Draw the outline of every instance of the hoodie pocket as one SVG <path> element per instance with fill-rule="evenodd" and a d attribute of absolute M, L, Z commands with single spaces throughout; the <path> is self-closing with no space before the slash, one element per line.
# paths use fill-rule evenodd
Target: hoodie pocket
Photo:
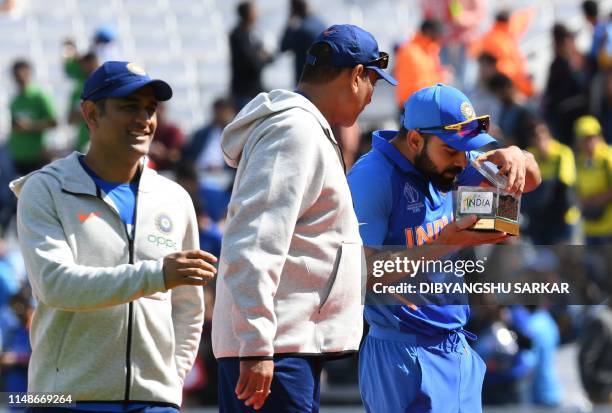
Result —
<path fill-rule="evenodd" d="M 326 312 L 335 312 L 344 308 L 348 305 L 357 303 L 361 294 L 361 289 L 362 285 L 361 281 L 362 265 L 362 245 L 359 243 L 342 243 L 338 251 L 327 294 L 323 296 L 319 309 L 319 313 Z"/>

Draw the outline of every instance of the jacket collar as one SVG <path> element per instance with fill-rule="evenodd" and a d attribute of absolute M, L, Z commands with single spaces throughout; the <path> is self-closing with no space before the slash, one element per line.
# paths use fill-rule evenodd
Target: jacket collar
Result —
<path fill-rule="evenodd" d="M 78 152 L 74 152 L 67 157 L 57 162 L 54 168 L 52 168 L 53 172 L 49 171 L 53 175 L 57 176 L 60 182 L 62 189 L 72 193 L 85 194 L 96 196 L 97 192 L 96 185 L 87 172 L 83 168 L 80 163 L 78 157 L 82 155 Z M 141 160 L 142 173 L 139 184 L 139 192 L 151 192 L 155 187 L 155 182 L 156 171 L 146 166 L 148 158 L 144 157 Z M 53 166 L 52 163 L 49 167 Z"/>

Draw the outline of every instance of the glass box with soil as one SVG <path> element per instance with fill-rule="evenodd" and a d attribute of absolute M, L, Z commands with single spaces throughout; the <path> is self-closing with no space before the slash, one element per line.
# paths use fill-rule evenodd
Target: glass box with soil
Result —
<path fill-rule="evenodd" d="M 519 235 L 520 196 L 515 196 L 504 191 L 507 183 L 506 177 L 499 175 L 495 166 L 487 162 L 483 163 L 472 161 L 473 166 L 491 183 L 492 187 L 459 186 L 454 193 L 455 213 L 455 220 L 467 215 L 476 215 L 478 220 L 471 229 L 482 231 L 495 231 L 504 232 L 514 235 Z"/>

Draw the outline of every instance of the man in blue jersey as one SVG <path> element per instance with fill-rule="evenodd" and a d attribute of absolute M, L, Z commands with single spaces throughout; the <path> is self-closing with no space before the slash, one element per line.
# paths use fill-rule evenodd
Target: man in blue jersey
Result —
<path fill-rule="evenodd" d="M 489 117 L 476 117 L 471 103 L 460 90 L 441 84 L 416 91 L 406 102 L 400 131 L 376 131 L 373 135 L 373 149 L 356 163 L 348 177 L 364 245 L 371 247 L 386 245 L 403 245 L 409 248 L 400 254 L 406 256 L 438 258 L 423 245 L 443 245 L 444 254 L 455 252 L 463 246 L 502 242 L 508 236 L 503 233 L 485 233 L 468 230 L 477 221 L 474 215 L 454 223 L 451 190 L 456 183 L 463 185 L 480 185 L 484 178 L 468 162 L 477 158 L 491 162 L 499 167 L 499 173 L 508 177 L 507 192 L 516 193 L 533 190 L 539 183 L 539 170 L 532 156 L 516 147 L 498 149 L 482 154 L 475 150 L 495 141 L 487 132 Z M 469 318 L 469 307 L 465 305 L 367 305 L 364 313 L 371 329 L 360 350 L 360 388 L 366 411 L 379 413 L 464 412 L 481 412 L 481 389 L 485 368 L 484 363 L 470 348 L 464 337 L 472 335 L 462 329 Z M 369 258 L 388 258 L 398 254 L 365 249 Z"/>

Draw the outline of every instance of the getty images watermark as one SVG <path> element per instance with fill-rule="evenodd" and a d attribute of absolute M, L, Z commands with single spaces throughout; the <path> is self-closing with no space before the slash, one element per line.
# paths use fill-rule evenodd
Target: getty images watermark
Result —
<path fill-rule="evenodd" d="M 479 294 L 570 294 L 570 284 L 566 282 L 492 282 L 481 281 L 467 283 L 451 279 L 435 280 L 435 275 L 452 275 L 459 278 L 469 275 L 481 275 L 485 273 L 487 258 L 486 256 L 481 259 L 454 260 L 450 259 L 426 259 L 422 257 L 416 261 L 405 257 L 396 257 L 390 260 L 376 260 L 372 262 L 372 277 L 381 278 L 388 274 L 398 275 L 402 274 L 412 279 L 419 275 L 427 280 L 417 282 L 401 282 L 389 285 L 382 281 L 372 283 L 372 291 L 376 294 Z"/>
<path fill-rule="evenodd" d="M 367 276 L 365 300 L 366 304 L 394 305 L 409 302 L 416 305 L 429 304 L 443 305 L 448 304 L 498 304 L 503 305 L 516 304 L 533 305 L 576 304 L 596 304 L 605 302 L 612 287 L 608 274 L 612 273 L 612 246 L 597 248 L 581 246 L 534 246 L 520 244 L 467 248 L 451 255 L 441 256 L 434 246 L 423 245 L 411 252 L 404 247 L 378 248 L 378 252 L 368 259 Z"/>

